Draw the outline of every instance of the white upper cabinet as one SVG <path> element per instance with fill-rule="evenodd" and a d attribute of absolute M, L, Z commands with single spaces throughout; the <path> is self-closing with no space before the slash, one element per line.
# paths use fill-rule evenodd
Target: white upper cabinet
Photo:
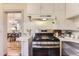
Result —
<path fill-rule="evenodd" d="M 42 15 L 53 15 L 54 13 L 53 3 L 41 3 L 40 7 L 40 11 Z"/>
<path fill-rule="evenodd" d="M 74 24 L 72 20 L 66 20 L 66 4 L 62 3 L 58 3 L 54 4 L 55 13 L 56 19 L 56 21 L 57 29 L 68 30 L 72 30 L 74 28 Z"/>
<path fill-rule="evenodd" d="M 40 14 L 40 3 L 28 3 L 27 6 L 27 14 L 30 15 L 36 15 Z"/>
<path fill-rule="evenodd" d="M 65 16 L 65 4 L 63 3 L 55 3 L 54 5 L 54 9 L 56 20 L 57 29 L 63 29 L 64 27 L 65 25 L 66 27 Z"/>
<path fill-rule="evenodd" d="M 67 3 L 66 6 L 66 18 L 71 18 L 76 16 L 79 15 L 79 4 L 77 3 Z"/>
<path fill-rule="evenodd" d="M 44 15 L 48 15 L 49 13 L 49 15 L 53 14 L 53 4 L 51 3 L 28 3 L 27 6 L 27 14 L 34 15 L 42 15 L 40 14 Z"/>
<path fill-rule="evenodd" d="M 52 15 L 53 16 L 52 19 L 54 19 L 55 20 L 55 23 L 53 24 L 51 23 L 51 26 L 50 27 L 54 29 L 70 29 L 72 27 L 70 26 L 71 24 L 70 23 L 71 22 L 73 24 L 71 21 L 68 20 L 66 20 L 66 4 L 63 3 L 34 3 L 34 4 L 33 3 L 27 4 L 27 14 L 30 14 L 30 15 Z M 54 17 L 54 18 L 53 18 Z M 55 18 L 56 17 L 56 18 Z"/>

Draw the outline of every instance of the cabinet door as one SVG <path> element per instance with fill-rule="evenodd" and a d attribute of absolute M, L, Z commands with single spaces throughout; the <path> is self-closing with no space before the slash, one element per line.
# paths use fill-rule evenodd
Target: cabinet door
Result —
<path fill-rule="evenodd" d="M 79 43 L 73 42 L 63 42 L 63 55 L 66 56 L 79 56 Z"/>
<path fill-rule="evenodd" d="M 75 16 L 79 15 L 79 4 L 77 3 L 67 3 L 66 6 L 66 18 L 74 17 Z"/>
<path fill-rule="evenodd" d="M 33 15 L 37 15 L 40 14 L 40 3 L 28 3 L 27 6 L 27 14 Z"/>
<path fill-rule="evenodd" d="M 53 13 L 53 3 L 43 3 L 39 6 L 41 6 L 41 14 L 46 15 L 52 15 Z"/>
<path fill-rule="evenodd" d="M 79 30 L 79 17 L 78 17 L 73 20 L 74 28 L 75 30 Z"/>
<path fill-rule="evenodd" d="M 60 5 L 60 3 L 56 3 L 55 5 L 54 3 L 55 13 L 56 21 L 57 29 L 63 29 L 63 28 L 65 25 L 64 21 L 65 19 L 65 4 L 61 3 Z"/>
<path fill-rule="evenodd" d="M 57 29 L 60 29 L 65 30 L 63 29 L 67 30 L 65 29 L 69 30 L 67 29 L 72 29 L 73 25 L 73 21 L 67 20 L 66 19 L 66 12 L 65 14 L 66 9 L 65 6 L 67 6 L 63 3 L 59 4 L 61 3 L 56 3 L 55 5 L 54 3 L 55 13 L 56 19 L 56 23 Z"/>

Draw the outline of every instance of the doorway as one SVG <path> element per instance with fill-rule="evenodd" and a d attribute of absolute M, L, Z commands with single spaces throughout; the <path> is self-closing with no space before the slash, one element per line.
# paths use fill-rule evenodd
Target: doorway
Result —
<path fill-rule="evenodd" d="M 20 56 L 21 54 L 21 42 L 19 38 L 22 36 L 23 27 L 22 29 L 23 25 L 23 15 L 21 11 L 9 11 L 11 12 L 7 11 L 9 12 L 5 12 L 5 16 L 7 17 L 5 17 L 7 21 L 6 20 L 7 24 L 6 22 L 7 26 L 6 24 L 7 31 L 6 35 L 7 33 L 7 46 L 6 49 L 7 47 L 6 51 L 7 49 L 6 55 L 9 56 Z"/>

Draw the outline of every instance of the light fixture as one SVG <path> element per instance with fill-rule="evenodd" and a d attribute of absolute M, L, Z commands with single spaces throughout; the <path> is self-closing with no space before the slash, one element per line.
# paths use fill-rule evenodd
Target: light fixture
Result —
<path fill-rule="evenodd" d="M 13 23 L 13 20 L 9 20 L 9 23 Z"/>
<path fill-rule="evenodd" d="M 45 21 L 48 19 L 44 18 L 41 20 Z"/>
<path fill-rule="evenodd" d="M 16 28 L 12 27 L 11 30 L 16 30 Z"/>
<path fill-rule="evenodd" d="M 13 23 L 17 24 L 19 22 L 16 20 L 9 20 L 9 23 L 13 24 Z"/>

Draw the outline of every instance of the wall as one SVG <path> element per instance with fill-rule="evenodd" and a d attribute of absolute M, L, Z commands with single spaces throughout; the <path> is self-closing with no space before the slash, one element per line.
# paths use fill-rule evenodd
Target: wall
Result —
<path fill-rule="evenodd" d="M 51 23 L 55 21 L 52 19 L 48 19 L 50 20 L 42 21 L 33 21 L 33 23 L 35 23 L 37 25 L 38 29 L 54 29 L 56 24 L 54 23 L 55 24 Z"/>
<path fill-rule="evenodd" d="M 0 4 L 0 55 L 3 55 L 4 51 L 4 44 L 3 41 L 4 43 L 4 39 L 3 26 L 3 15 L 2 4 Z"/>
<path fill-rule="evenodd" d="M 32 35 L 35 35 L 33 34 L 40 31 L 38 30 L 44 29 L 42 30 L 47 29 L 52 29 L 52 30 L 56 28 L 56 24 L 51 23 L 54 21 L 51 19 L 44 21 L 40 21 L 36 20 L 35 22 L 35 20 L 31 21 L 29 21 L 28 17 L 27 20 L 24 21 L 24 33 L 27 33 L 27 29 L 32 29 L 31 32 Z"/>

